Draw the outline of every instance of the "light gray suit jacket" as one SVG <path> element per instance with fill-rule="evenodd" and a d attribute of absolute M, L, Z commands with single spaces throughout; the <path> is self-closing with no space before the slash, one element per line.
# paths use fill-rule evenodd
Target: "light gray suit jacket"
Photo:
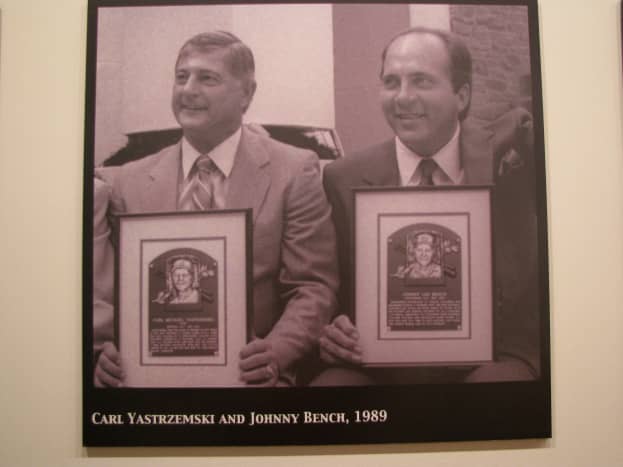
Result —
<path fill-rule="evenodd" d="M 283 144 L 244 128 L 230 177 L 225 205 L 226 209 L 253 208 L 253 328 L 256 336 L 269 340 L 276 353 L 282 372 L 292 368 L 292 364 L 308 353 L 315 345 L 322 327 L 335 313 L 338 281 L 334 230 L 331 220 L 329 206 L 322 188 L 318 160 L 314 153 Z M 146 158 L 117 167 L 98 169 L 95 174 L 110 186 L 110 203 L 109 210 L 110 214 L 176 211 L 181 152 L 179 143 Z M 95 342 L 110 334 L 107 327 L 112 325 L 112 315 L 106 319 L 95 317 Z M 107 321 L 108 325 L 97 328 L 97 324 Z"/>

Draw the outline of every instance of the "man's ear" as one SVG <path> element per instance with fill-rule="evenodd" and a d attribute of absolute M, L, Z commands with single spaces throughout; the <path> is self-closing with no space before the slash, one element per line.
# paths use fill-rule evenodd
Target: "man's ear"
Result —
<path fill-rule="evenodd" d="M 455 94 L 456 95 L 458 112 L 459 115 L 463 113 L 469 106 L 471 99 L 471 86 L 465 82 L 458 90 Z"/>
<path fill-rule="evenodd" d="M 243 97 L 244 97 L 243 102 L 243 112 L 246 112 L 251 103 L 257 87 L 256 83 L 254 79 L 250 79 L 242 81 Z"/>

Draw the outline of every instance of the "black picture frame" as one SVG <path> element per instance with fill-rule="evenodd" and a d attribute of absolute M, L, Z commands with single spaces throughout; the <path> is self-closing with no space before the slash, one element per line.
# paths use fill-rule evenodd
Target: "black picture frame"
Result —
<path fill-rule="evenodd" d="M 549 298 L 544 134 L 542 101 L 538 6 L 537 0 L 491 0 L 442 2 L 451 6 L 469 5 L 504 8 L 514 6 L 525 8 L 527 23 L 523 29 L 529 45 L 530 79 L 522 83 L 531 99 L 530 108 L 533 120 L 533 158 L 528 163 L 529 180 L 517 182 L 534 202 L 535 237 L 530 239 L 536 250 L 538 283 L 533 295 L 538 332 L 538 358 L 540 370 L 534 378 L 520 381 L 498 380 L 480 383 L 435 382 L 428 384 L 384 384 L 363 386 L 266 388 L 96 388 L 93 383 L 93 372 L 97 355 L 93 349 L 93 293 L 94 177 L 96 129 L 97 91 L 98 13 L 101 8 L 174 6 L 182 8 L 216 3 L 202 1 L 130 0 L 89 0 L 86 63 L 83 274 L 83 396 L 82 430 L 84 446 L 226 446 L 363 444 L 546 438 L 552 435 L 549 336 Z M 155 149 L 163 145 L 155 139 L 145 144 Z M 248 266 L 247 283 L 252 284 L 252 265 Z M 252 289 L 247 287 L 245 294 L 252 304 Z M 252 237 L 247 233 L 247 245 L 251 249 Z M 380 57 L 380 50 L 367 53 Z M 238 1 L 225 4 L 244 5 Z M 494 237 L 500 233 L 494 226 Z"/>

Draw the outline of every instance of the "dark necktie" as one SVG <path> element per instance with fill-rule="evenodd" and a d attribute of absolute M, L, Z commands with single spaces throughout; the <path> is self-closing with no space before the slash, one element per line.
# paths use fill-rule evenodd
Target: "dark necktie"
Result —
<path fill-rule="evenodd" d="M 420 175 L 421 175 L 420 180 L 419 186 L 433 186 L 434 184 L 432 176 L 437 167 L 437 163 L 431 158 L 425 158 L 420 161 L 419 165 Z"/>

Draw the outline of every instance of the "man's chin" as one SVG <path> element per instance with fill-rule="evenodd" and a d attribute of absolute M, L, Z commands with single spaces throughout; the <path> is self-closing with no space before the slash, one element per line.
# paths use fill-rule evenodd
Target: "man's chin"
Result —
<path fill-rule="evenodd" d="M 421 118 L 416 119 L 395 119 L 395 127 L 398 131 L 406 133 L 422 133 L 426 131 L 426 120 Z"/>
<path fill-rule="evenodd" d="M 396 134 L 403 144 L 409 148 L 417 152 L 414 148 L 423 147 L 427 146 L 427 140 L 426 135 L 423 135 L 419 132 L 416 133 L 412 131 L 395 131 Z"/>
<path fill-rule="evenodd" d="M 178 123 L 183 129 L 187 131 L 198 132 L 204 131 L 205 129 L 210 127 L 209 122 L 204 118 L 194 118 L 180 115 L 177 119 Z"/>
<path fill-rule="evenodd" d="M 186 108 L 181 109 L 180 114 L 182 115 L 186 115 L 190 117 L 192 117 L 204 115 L 208 112 L 208 108 L 197 107 L 199 108 L 188 108 L 184 107 Z"/>

